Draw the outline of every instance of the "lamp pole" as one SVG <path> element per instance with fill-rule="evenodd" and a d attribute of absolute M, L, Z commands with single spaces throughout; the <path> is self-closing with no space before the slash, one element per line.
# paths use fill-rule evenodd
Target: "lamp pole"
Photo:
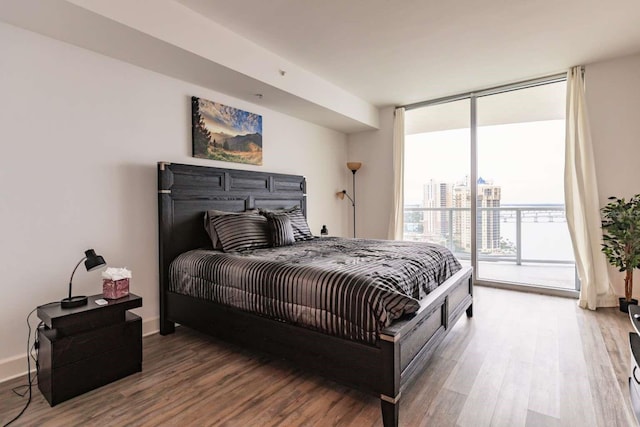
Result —
<path fill-rule="evenodd" d="M 75 273 L 80 264 L 88 258 L 85 256 L 79 261 L 73 270 L 69 282 L 69 290 L 68 295 L 69 293 L 68 300 L 70 300 L 72 299 L 72 281 Z"/>
<path fill-rule="evenodd" d="M 347 162 L 347 168 L 352 171 L 353 189 L 353 199 L 351 199 L 353 208 L 353 237 L 356 238 L 356 206 L 355 199 L 356 201 L 355 177 L 357 170 L 359 170 L 362 165 L 362 162 Z M 346 190 L 345 193 L 346 195 Z"/>
<path fill-rule="evenodd" d="M 353 210 L 353 222 L 354 226 L 353 231 L 353 237 L 356 238 L 356 203 L 355 205 L 356 196 L 355 175 L 357 170 L 352 170 L 353 178 L 352 177 L 353 183 L 353 198 L 352 202 Z"/>

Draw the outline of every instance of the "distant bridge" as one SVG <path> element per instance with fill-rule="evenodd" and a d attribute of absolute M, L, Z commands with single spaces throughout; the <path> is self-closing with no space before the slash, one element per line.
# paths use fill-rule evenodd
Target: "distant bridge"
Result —
<path fill-rule="evenodd" d="M 518 214 L 519 214 L 523 222 L 566 222 L 565 209 L 562 207 L 552 209 L 541 207 L 537 207 L 533 209 L 530 207 L 517 208 L 505 207 L 495 208 L 500 210 L 500 221 L 505 223 L 510 222 L 516 222 Z"/>
<path fill-rule="evenodd" d="M 478 208 L 480 212 L 498 211 L 500 216 L 500 221 L 504 223 L 513 222 L 518 222 L 518 217 L 520 217 L 520 221 L 525 222 L 558 222 L 556 223 L 566 222 L 565 209 L 564 205 L 508 205 L 499 207 Z M 405 212 L 441 212 L 450 216 L 455 212 L 470 212 L 470 208 L 448 208 L 404 207 Z"/>

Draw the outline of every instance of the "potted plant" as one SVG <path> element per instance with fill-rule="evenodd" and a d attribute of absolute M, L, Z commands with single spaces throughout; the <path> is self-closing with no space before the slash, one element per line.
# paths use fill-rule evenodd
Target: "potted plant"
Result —
<path fill-rule="evenodd" d="M 601 209 L 603 237 L 602 250 L 610 264 L 618 268 L 619 272 L 625 272 L 625 298 L 619 298 L 621 311 L 628 312 L 628 304 L 638 304 L 638 300 L 632 298 L 633 284 L 633 270 L 640 266 L 640 194 L 637 194 L 627 201 L 623 198 L 609 197 L 610 202 Z"/>

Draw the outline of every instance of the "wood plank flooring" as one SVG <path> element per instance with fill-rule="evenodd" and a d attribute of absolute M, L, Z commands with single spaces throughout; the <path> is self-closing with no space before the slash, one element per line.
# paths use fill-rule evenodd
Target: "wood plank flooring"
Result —
<path fill-rule="evenodd" d="M 628 333 L 632 328 L 627 317 L 616 309 L 601 309 L 595 312 L 578 309 L 575 300 L 487 288 L 476 288 L 473 319 L 462 318 L 454 327 L 423 372 L 403 395 L 400 412 L 401 426 L 503 426 L 507 427 L 602 426 L 636 426 L 628 401 L 627 383 L 629 358 Z M 86 425 L 109 426 L 382 426 L 378 399 L 297 369 L 285 362 L 254 354 L 184 328 L 178 328 L 175 334 L 165 337 L 157 335 L 144 338 L 144 371 L 50 408 L 36 388 L 30 408 L 15 425 L 62 426 Z M 0 384 L 0 424 L 4 424 L 20 411 L 25 401 L 12 393 L 11 388 L 25 382 L 23 378 Z"/>

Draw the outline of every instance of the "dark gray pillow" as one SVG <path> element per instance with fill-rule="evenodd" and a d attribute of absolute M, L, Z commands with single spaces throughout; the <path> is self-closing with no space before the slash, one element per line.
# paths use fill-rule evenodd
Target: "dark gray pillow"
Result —
<path fill-rule="evenodd" d="M 260 214 L 265 215 L 270 214 L 285 214 L 289 217 L 293 231 L 295 240 L 298 241 L 310 240 L 314 238 L 311 232 L 307 222 L 299 206 L 295 206 L 287 209 L 273 210 L 260 209 Z"/>
<path fill-rule="evenodd" d="M 271 233 L 271 241 L 274 247 L 288 246 L 295 243 L 294 233 L 289 216 L 284 213 L 281 214 L 269 213 L 266 216 Z"/>
<path fill-rule="evenodd" d="M 211 220 L 221 244 L 224 252 L 234 252 L 249 249 L 266 248 L 271 246 L 270 236 L 267 219 L 263 216 L 259 215 L 235 214 L 229 214 L 215 217 Z"/>
<path fill-rule="evenodd" d="M 215 217 L 227 215 L 247 214 L 251 214 L 255 215 L 259 214 L 258 209 L 252 209 L 241 212 L 232 212 L 217 210 L 209 210 L 205 212 L 204 219 L 204 225 L 205 229 L 211 240 L 213 248 L 217 250 L 223 250 L 222 245 L 218 237 L 214 226 L 212 221 Z"/>

